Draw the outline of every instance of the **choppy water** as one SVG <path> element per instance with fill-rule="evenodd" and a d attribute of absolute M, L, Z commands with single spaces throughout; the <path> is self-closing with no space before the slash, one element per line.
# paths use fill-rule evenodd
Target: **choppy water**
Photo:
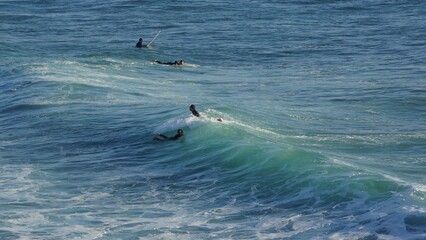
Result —
<path fill-rule="evenodd" d="M 426 239 L 426 1 L 265 1 L 125 1 L 2 1 L 0 9 L 0 239 Z M 159 132 L 171 136 L 181 127 L 186 135 L 178 141 L 156 142 L 151 139 Z M 151 48 L 138 49 L 134 47 L 140 36 L 147 42 L 161 29 L 160 34 Z M 186 60 L 187 66 L 177 67 L 152 64 L 153 59 L 164 61 Z M 187 108 L 193 102 L 203 118 L 193 118 Z"/>

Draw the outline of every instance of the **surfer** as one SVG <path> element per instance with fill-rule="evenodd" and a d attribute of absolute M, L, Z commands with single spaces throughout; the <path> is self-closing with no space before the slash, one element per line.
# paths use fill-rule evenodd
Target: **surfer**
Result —
<path fill-rule="evenodd" d="M 155 60 L 152 62 L 159 64 L 168 65 L 172 65 L 179 66 L 184 65 L 185 61 L 184 63 L 184 60 L 181 60 L 173 62 L 163 62 L 156 60 Z"/>
<path fill-rule="evenodd" d="M 196 111 L 196 106 L 193 104 L 191 104 L 189 108 L 189 109 L 193 115 L 197 117 L 201 117 L 201 116 L 197 110 Z M 222 119 L 220 118 L 218 118 L 217 121 L 222 122 Z"/>
<path fill-rule="evenodd" d="M 177 134 L 175 136 L 171 137 L 166 136 L 162 134 L 157 134 L 157 136 L 153 139 L 156 140 L 177 140 L 184 135 L 183 131 L 182 129 L 178 129 Z"/>
<path fill-rule="evenodd" d="M 189 108 L 189 109 L 194 116 L 199 117 L 200 117 L 200 115 L 196 109 L 194 104 L 191 104 Z"/>
<path fill-rule="evenodd" d="M 143 39 L 141 38 L 139 38 L 139 40 L 136 45 L 137 48 L 141 48 L 144 46 L 142 45 Z"/>

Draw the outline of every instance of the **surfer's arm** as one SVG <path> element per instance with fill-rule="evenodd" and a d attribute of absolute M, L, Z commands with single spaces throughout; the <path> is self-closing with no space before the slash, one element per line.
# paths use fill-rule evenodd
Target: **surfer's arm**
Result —
<path fill-rule="evenodd" d="M 168 138 L 170 138 L 162 134 L 159 134 L 157 135 L 167 139 Z"/>
<path fill-rule="evenodd" d="M 170 138 L 162 134 L 158 133 L 156 137 L 154 137 L 154 140 L 157 140 L 168 139 Z"/>

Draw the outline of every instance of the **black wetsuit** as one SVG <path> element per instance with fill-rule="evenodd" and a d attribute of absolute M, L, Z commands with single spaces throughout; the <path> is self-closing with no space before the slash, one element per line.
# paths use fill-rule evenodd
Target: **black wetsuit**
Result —
<path fill-rule="evenodd" d="M 163 62 L 156 60 L 155 61 L 156 63 L 166 65 L 180 65 L 178 61 L 172 62 Z"/>
<path fill-rule="evenodd" d="M 142 40 L 139 40 L 136 45 L 137 48 L 142 48 Z"/>
<path fill-rule="evenodd" d="M 180 135 L 179 133 L 175 135 L 176 136 L 170 137 L 166 136 L 162 134 L 158 134 L 158 135 L 159 137 L 156 137 L 155 136 L 154 140 L 178 140 L 181 136 L 182 138 L 183 134 Z M 164 139 L 158 138 L 160 137 L 162 137 Z"/>
<path fill-rule="evenodd" d="M 197 117 L 200 117 L 200 114 L 194 109 L 195 110 L 191 110 L 192 114 Z"/>
<path fill-rule="evenodd" d="M 167 139 L 172 140 L 177 140 L 184 135 L 182 134 L 183 135 L 177 134 L 174 136 Z"/>

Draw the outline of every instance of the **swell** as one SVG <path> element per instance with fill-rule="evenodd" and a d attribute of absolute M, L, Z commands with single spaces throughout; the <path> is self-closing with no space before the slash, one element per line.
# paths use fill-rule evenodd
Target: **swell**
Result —
<path fill-rule="evenodd" d="M 197 191 L 195 195 L 191 195 L 193 208 L 206 210 L 205 201 L 209 202 L 209 210 L 219 208 L 229 201 L 240 210 L 236 212 L 222 213 L 212 216 L 208 223 L 243 221 L 261 216 L 273 216 L 278 213 L 281 217 L 290 217 L 302 212 L 305 217 L 325 222 L 332 227 L 331 231 L 348 233 L 356 231 L 357 226 L 363 225 L 373 232 L 378 231 L 390 234 L 393 230 L 386 224 L 397 219 L 414 218 L 410 212 L 396 205 L 400 195 L 415 191 L 412 187 L 381 175 L 345 164 L 338 164 L 324 155 L 311 151 L 303 150 L 285 143 L 266 141 L 259 133 L 255 134 L 248 133 L 239 127 L 222 125 L 211 122 L 187 128 L 185 139 L 180 142 L 164 145 L 157 163 L 150 163 L 151 174 L 156 171 L 159 175 L 149 180 L 171 190 L 170 194 L 188 190 Z M 371 208 L 383 211 L 382 205 L 395 208 L 397 214 L 378 217 L 370 214 Z M 345 220 L 348 214 L 353 217 Z M 352 223 L 353 228 L 345 226 Z M 288 231 L 296 230 L 289 227 Z M 315 226 L 319 229 L 324 227 Z"/>

